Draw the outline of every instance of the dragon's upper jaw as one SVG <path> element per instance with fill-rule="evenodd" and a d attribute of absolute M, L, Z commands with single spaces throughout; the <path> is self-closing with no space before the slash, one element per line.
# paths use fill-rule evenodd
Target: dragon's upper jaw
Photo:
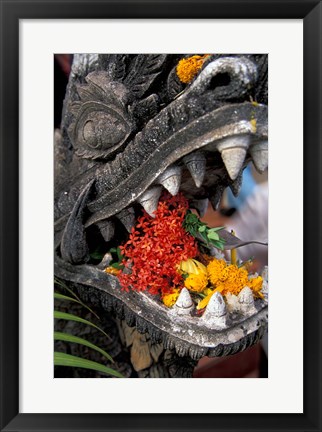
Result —
<path fill-rule="evenodd" d="M 162 144 L 125 179 L 110 192 L 89 203 L 88 207 L 92 214 L 85 222 L 86 227 L 103 220 L 108 220 L 109 224 L 105 226 L 105 240 L 111 240 L 115 233 L 112 223 L 117 219 L 121 221 L 129 232 L 135 222 L 135 215 L 139 214 L 142 207 L 149 214 L 153 217 L 163 190 L 168 190 L 172 195 L 176 195 L 180 190 L 189 200 L 190 206 L 198 210 L 202 216 L 209 200 L 216 210 L 225 187 L 230 187 L 234 195 L 238 195 L 242 182 L 242 170 L 252 160 L 258 171 L 262 172 L 267 168 L 268 158 L 267 129 L 267 106 L 247 102 L 242 104 L 232 104 L 220 108 L 194 121 L 177 133 L 169 141 Z"/>

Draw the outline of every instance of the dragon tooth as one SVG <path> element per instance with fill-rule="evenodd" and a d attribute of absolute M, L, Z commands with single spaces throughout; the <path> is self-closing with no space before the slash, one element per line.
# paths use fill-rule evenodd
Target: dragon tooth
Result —
<path fill-rule="evenodd" d="M 183 288 L 181 291 L 177 300 L 171 311 L 176 314 L 179 315 L 190 315 L 190 314 L 194 307 L 194 305 L 189 292 L 187 288 Z"/>
<path fill-rule="evenodd" d="M 93 179 L 85 186 L 79 195 L 67 222 L 63 234 L 61 242 L 61 255 L 64 260 L 72 264 L 79 264 L 88 261 L 89 257 L 89 251 L 87 243 L 85 228 L 83 222 L 84 214 L 95 180 Z"/>
<path fill-rule="evenodd" d="M 215 292 L 211 297 L 209 302 L 204 313 L 201 318 L 201 319 L 206 325 L 210 327 L 221 328 L 225 328 L 227 325 L 227 318 L 228 320 L 227 310 L 223 296 L 219 292 Z"/>
<path fill-rule="evenodd" d="M 106 242 L 110 241 L 113 238 L 115 230 L 114 223 L 108 220 L 105 220 L 97 222 L 97 227 L 98 225 L 101 234 Z"/>
<path fill-rule="evenodd" d="M 135 225 L 135 213 L 133 207 L 131 207 L 123 210 L 115 216 L 122 222 L 122 223 L 128 232 L 131 232 L 132 227 Z"/>
<path fill-rule="evenodd" d="M 236 179 L 243 165 L 246 155 L 246 150 L 242 148 L 231 148 L 229 149 L 224 149 L 221 153 L 222 159 L 224 163 L 228 173 L 231 179 L 234 180 Z"/>
<path fill-rule="evenodd" d="M 235 181 L 232 182 L 229 186 L 234 196 L 236 197 L 239 195 L 242 185 L 242 171 L 237 177 Z"/>
<path fill-rule="evenodd" d="M 218 151 L 220 152 L 227 171 L 232 181 L 236 180 L 244 163 L 250 141 L 250 138 L 247 134 L 238 136 L 227 138 L 221 141 L 217 146 Z"/>
<path fill-rule="evenodd" d="M 169 192 L 171 195 L 176 196 L 179 191 L 180 186 L 181 182 L 181 167 L 177 166 L 173 166 L 168 168 L 165 172 L 160 175 L 158 179 L 158 183 L 163 185 Z"/>
<path fill-rule="evenodd" d="M 103 270 L 107 267 L 108 267 L 110 263 L 111 263 L 113 258 L 112 257 L 111 253 L 107 252 L 103 257 L 101 261 L 97 266 L 98 268 Z"/>
<path fill-rule="evenodd" d="M 206 158 L 203 153 L 199 152 L 196 152 L 191 154 L 184 157 L 183 160 L 189 171 L 195 183 L 196 187 L 200 187 L 201 186 L 205 176 L 206 170 Z"/>
<path fill-rule="evenodd" d="M 149 215 L 154 218 L 155 216 L 154 212 L 157 210 L 159 200 L 162 190 L 162 188 L 158 186 L 154 186 L 149 189 L 145 192 L 139 197 L 138 201 Z"/>
<path fill-rule="evenodd" d="M 190 202 L 190 206 L 198 211 L 200 217 L 203 217 L 205 214 L 208 208 L 209 203 L 209 199 L 207 198 L 203 199 L 198 199 L 193 200 Z"/>
<path fill-rule="evenodd" d="M 262 173 L 267 169 L 268 165 L 268 141 L 266 140 L 258 143 L 254 145 L 250 148 L 250 153 L 252 157 L 254 165 L 256 169 L 259 173 Z"/>
<path fill-rule="evenodd" d="M 253 294 L 252 290 L 247 286 L 245 286 L 240 292 L 238 295 L 238 299 L 240 304 L 240 309 L 243 313 L 247 315 L 255 313 L 256 311 Z"/>
<path fill-rule="evenodd" d="M 225 189 L 225 186 L 223 185 L 217 185 L 215 191 L 210 197 L 210 201 L 212 206 L 214 210 L 217 210 L 223 193 Z"/>

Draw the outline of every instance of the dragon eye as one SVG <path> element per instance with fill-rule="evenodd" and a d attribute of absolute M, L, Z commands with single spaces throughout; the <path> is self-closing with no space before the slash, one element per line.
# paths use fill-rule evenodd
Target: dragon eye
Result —
<path fill-rule="evenodd" d="M 88 144 L 88 146 L 93 148 L 97 148 L 99 144 L 98 140 L 96 140 L 95 131 L 95 124 L 93 121 L 89 121 L 85 123 L 83 130 L 83 137 L 84 141 Z"/>
<path fill-rule="evenodd" d="M 84 144 L 93 149 L 106 150 L 110 149 L 122 142 L 127 133 L 126 124 L 122 121 L 120 119 L 114 118 L 110 114 L 102 112 L 96 112 L 95 115 L 92 115 L 93 119 L 86 121 L 83 127 L 82 133 L 82 137 L 84 141 Z"/>
<path fill-rule="evenodd" d="M 118 148 L 123 144 L 129 135 L 131 130 L 131 126 L 124 112 L 106 105 L 104 103 L 91 101 L 82 104 L 77 114 L 76 120 L 73 125 L 72 138 L 77 155 L 83 157 L 92 159 L 103 158 L 108 158 L 113 155 Z"/>

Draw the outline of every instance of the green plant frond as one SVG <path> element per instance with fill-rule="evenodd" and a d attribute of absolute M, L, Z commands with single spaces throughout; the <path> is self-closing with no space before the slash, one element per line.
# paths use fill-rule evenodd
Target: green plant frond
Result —
<path fill-rule="evenodd" d="M 78 322 L 89 325 L 95 328 L 101 332 L 110 340 L 112 339 L 99 327 L 89 321 L 72 314 L 67 313 L 54 310 L 54 318 L 57 319 L 69 320 Z"/>
<path fill-rule="evenodd" d="M 57 292 L 54 292 L 54 299 L 65 300 L 75 302 L 81 305 L 82 305 L 77 299 L 61 294 Z"/>
<path fill-rule="evenodd" d="M 107 359 L 113 363 L 114 363 L 114 361 L 110 355 L 105 351 L 94 344 L 82 338 L 69 334 L 61 332 L 54 332 L 54 340 L 67 341 L 65 342 L 75 343 L 86 346 L 97 351 L 107 358 Z"/>
<path fill-rule="evenodd" d="M 122 374 L 118 372 L 99 363 L 89 360 L 80 358 L 69 354 L 58 352 L 54 352 L 54 366 L 58 366 L 77 367 L 94 370 L 105 373 L 114 377 L 123 378 Z"/>
<path fill-rule="evenodd" d="M 56 278 L 54 278 L 54 283 L 59 286 L 68 291 L 73 297 L 77 302 L 89 311 L 98 319 L 100 319 L 99 317 L 91 308 L 81 301 L 79 297 L 63 282 Z"/>

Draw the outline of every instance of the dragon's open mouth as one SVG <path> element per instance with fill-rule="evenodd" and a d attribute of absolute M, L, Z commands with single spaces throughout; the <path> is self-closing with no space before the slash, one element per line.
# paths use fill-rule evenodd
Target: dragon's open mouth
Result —
<path fill-rule="evenodd" d="M 251 62 L 247 59 L 229 59 L 219 64 L 210 63 L 188 89 L 149 121 L 142 130 L 115 159 L 105 165 L 101 163 L 102 150 L 97 157 L 92 154 L 93 145 L 92 121 L 97 110 L 105 111 L 105 121 L 116 115 L 119 127 L 115 140 L 119 142 L 118 148 L 128 142 L 131 136 L 131 122 L 120 109 L 103 108 L 101 100 L 94 105 L 89 100 L 98 89 L 104 89 L 106 95 L 109 91 L 104 77 L 93 75 L 88 78 L 89 86 L 82 106 L 77 105 L 77 117 L 72 124 L 71 133 L 84 143 L 79 144 L 78 152 L 94 159 L 87 167 L 81 179 L 76 179 L 68 190 L 62 189 L 57 200 L 58 215 L 55 228 L 56 236 L 55 275 L 76 284 L 83 297 L 99 303 L 108 311 L 113 311 L 131 326 L 135 325 L 142 332 L 148 332 L 156 342 L 162 342 L 165 348 L 174 348 L 179 356 L 190 355 L 194 360 L 206 355 L 227 355 L 244 349 L 263 335 L 267 326 L 267 268 L 263 274 L 262 298 L 254 298 L 249 288 L 245 287 L 238 296 L 222 297 L 220 293 L 215 293 L 202 315 L 195 314 L 195 305 L 188 291 L 183 289 L 174 306 L 168 309 L 160 300 L 145 292 L 127 291 L 121 289 L 118 278 L 103 271 L 112 258 L 108 252 L 100 262 L 95 260 L 95 253 L 108 251 L 125 243 L 131 230 L 144 211 L 153 218 L 164 190 L 175 196 L 180 193 L 188 200 L 190 209 L 196 209 L 200 216 L 204 215 L 209 201 L 216 210 L 225 187 L 230 187 L 236 196 L 240 190 L 243 169 L 252 160 L 258 171 L 263 172 L 267 167 L 267 106 L 249 101 L 244 97 L 243 88 L 250 88 L 255 75 Z M 217 91 L 216 103 L 213 102 L 214 78 L 224 73 L 230 72 L 228 83 L 225 79 L 225 103 L 218 103 L 221 93 Z M 91 145 L 90 154 L 83 149 L 89 136 Z M 229 234 L 226 238 L 226 248 L 231 248 Z M 239 92 L 234 94 L 237 75 Z"/>

